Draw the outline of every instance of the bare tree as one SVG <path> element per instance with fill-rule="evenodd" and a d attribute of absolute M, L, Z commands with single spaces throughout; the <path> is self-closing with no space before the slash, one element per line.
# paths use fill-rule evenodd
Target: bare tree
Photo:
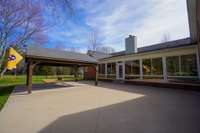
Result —
<path fill-rule="evenodd" d="M 74 11 L 72 5 L 72 0 L 44 0 L 40 1 L 42 0 L 37 0 L 37 1 L 42 3 L 42 4 L 46 5 L 45 7 L 49 9 L 50 8 L 51 10 L 50 11 L 54 14 L 52 15 L 56 15 L 56 17 L 59 17 L 61 13 L 62 15 L 64 12 L 65 16 L 66 14 L 69 15 L 67 14 L 73 15 L 74 13 Z"/>
<path fill-rule="evenodd" d="M 102 44 L 97 41 L 98 37 L 97 32 L 94 32 L 94 31 L 90 33 L 89 42 L 89 49 L 94 51 L 98 50 L 96 49 Z"/>
<path fill-rule="evenodd" d="M 97 51 L 107 53 L 107 54 L 115 52 L 114 48 L 107 46 L 101 46 L 103 47 L 99 47 L 98 46 Z"/>
<path fill-rule="evenodd" d="M 88 49 L 93 51 L 97 51 L 107 53 L 111 53 L 115 51 L 114 48 L 106 46 L 100 46 L 103 44 L 99 42 L 98 38 L 98 34 L 97 33 L 99 32 L 95 31 L 92 31 L 90 34 L 89 41 L 89 45 Z"/>
<path fill-rule="evenodd" d="M 59 11 L 63 11 L 63 9 L 72 9 L 69 0 L 59 0 L 59 2 L 56 0 L 43 0 L 45 1 L 37 0 L 33 1 L 31 0 L 0 0 L 0 71 L 1 71 L 5 55 L 7 48 L 11 46 L 21 51 L 23 48 L 27 46 L 27 43 L 33 43 L 33 42 L 40 45 L 41 44 L 46 40 L 44 35 L 43 32 L 46 27 L 47 29 L 47 24 L 44 23 L 43 16 L 44 8 L 49 8 L 53 10 L 51 11 L 57 12 L 59 8 Z M 45 5 L 44 2 L 49 3 L 49 6 Z"/>
<path fill-rule="evenodd" d="M 43 30 L 43 22 L 42 18 L 41 9 L 36 3 L 32 2 L 29 0 L 18 1 L 8 0 L 1 0 L 0 3 L 0 67 L 2 67 L 3 59 L 5 57 L 6 49 L 11 46 L 16 48 L 17 49 L 21 49 L 26 46 L 26 42 L 30 40 L 33 36 L 33 38 L 37 38 L 41 34 Z M 39 33 L 41 33 L 40 34 L 36 34 Z"/>
<path fill-rule="evenodd" d="M 167 42 L 170 41 L 170 34 L 168 33 L 167 33 L 163 34 L 163 36 L 161 38 L 161 43 Z"/>

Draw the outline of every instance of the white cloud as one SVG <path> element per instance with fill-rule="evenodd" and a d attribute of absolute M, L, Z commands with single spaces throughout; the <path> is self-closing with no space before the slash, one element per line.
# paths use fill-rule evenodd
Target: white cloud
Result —
<path fill-rule="evenodd" d="M 135 34 L 138 38 L 138 46 L 140 47 L 157 43 L 159 43 L 163 34 L 167 33 L 170 34 L 171 39 L 174 40 L 187 37 L 189 36 L 189 29 L 188 25 L 187 14 L 186 1 L 184 0 L 133 0 L 111 0 L 100 1 L 98 0 L 82 0 L 78 2 L 79 8 L 85 11 L 86 15 L 85 20 L 87 25 L 94 29 L 98 31 L 103 44 L 105 45 L 114 47 L 117 50 L 124 50 L 124 38 L 130 34 Z"/>

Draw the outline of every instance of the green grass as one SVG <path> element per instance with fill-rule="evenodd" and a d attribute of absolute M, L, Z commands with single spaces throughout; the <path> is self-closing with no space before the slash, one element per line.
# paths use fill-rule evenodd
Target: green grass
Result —
<path fill-rule="evenodd" d="M 24 75 L 13 76 L 11 75 L 6 75 L 1 79 L 0 80 L 0 110 L 2 109 L 8 98 L 12 91 L 15 87 L 17 85 L 25 85 L 26 83 L 26 76 Z M 57 77 L 55 76 L 47 76 L 49 77 L 43 76 L 33 76 L 32 79 L 32 83 L 35 84 L 39 84 L 43 83 L 43 80 L 46 79 L 57 79 Z M 63 79 L 61 80 L 74 80 L 74 77 L 72 76 L 66 76 L 61 78 Z M 77 78 L 80 80 L 84 78 L 82 77 Z"/>
<path fill-rule="evenodd" d="M 14 88 L 14 86 L 8 86 L 4 87 L 0 87 L 0 111 L 2 109 L 7 100 L 11 93 Z"/>
<path fill-rule="evenodd" d="M 18 85 L 25 85 L 26 83 L 26 76 L 24 75 L 12 76 L 8 75 L 7 77 L 7 75 L 2 78 L 4 79 L 0 79 L 0 87 L 3 86 Z M 32 83 L 34 84 L 38 84 L 43 83 L 43 80 L 46 79 L 57 79 L 57 77 L 55 76 L 38 76 L 34 75 L 32 78 Z M 61 79 L 63 80 L 74 80 L 74 77 L 72 76 L 66 76 Z M 84 78 L 80 76 L 78 79 L 80 80 Z"/>
<path fill-rule="evenodd" d="M 0 86 L 6 86 L 15 85 L 13 86 L 18 85 L 22 85 L 26 83 L 26 76 L 25 75 L 21 75 L 19 76 L 5 76 L 1 79 L 0 80 Z M 44 76 L 33 76 L 33 81 L 32 79 L 33 84 L 38 83 L 42 83 L 42 81 L 44 78 Z"/>

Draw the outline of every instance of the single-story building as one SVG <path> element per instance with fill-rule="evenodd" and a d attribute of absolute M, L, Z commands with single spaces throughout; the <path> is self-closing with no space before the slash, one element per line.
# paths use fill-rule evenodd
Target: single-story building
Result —
<path fill-rule="evenodd" d="M 191 38 L 189 38 L 168 42 L 154 45 L 145 47 L 137 48 L 136 37 L 131 35 L 126 38 L 125 44 L 126 50 L 121 52 L 112 53 L 106 57 L 98 60 L 99 72 L 99 78 L 102 79 L 120 80 L 143 79 L 156 78 L 165 80 L 170 79 L 178 79 L 182 78 L 189 79 L 199 79 L 199 58 L 198 54 L 197 43 L 192 41 Z"/>
<path fill-rule="evenodd" d="M 35 65 L 51 65 L 70 66 L 74 68 L 77 73 L 78 67 L 84 67 L 84 75 L 85 79 L 95 79 L 95 84 L 97 85 L 97 79 L 108 80 L 114 80 L 131 81 L 137 79 L 143 80 L 146 79 L 162 79 L 166 81 L 170 79 L 185 79 L 200 80 L 200 0 L 187 0 L 188 13 L 188 17 L 190 30 L 190 37 L 173 41 L 166 42 L 149 46 L 137 48 L 137 36 L 129 35 L 125 40 L 125 50 L 123 51 L 108 54 L 95 51 L 88 51 L 87 54 L 83 54 L 65 51 L 54 50 L 38 48 L 28 49 L 26 54 L 27 70 L 27 83 L 29 92 L 31 92 L 32 84 L 32 72 Z"/>
<path fill-rule="evenodd" d="M 196 0 L 187 0 L 188 13 L 188 17 L 190 30 L 190 37 L 178 40 L 167 42 L 162 43 L 149 46 L 137 48 L 137 37 L 130 35 L 125 40 L 125 51 L 108 54 L 92 51 L 88 51 L 88 55 L 89 55 L 97 59 L 99 68 L 99 79 L 110 80 L 125 80 L 157 78 L 166 80 L 171 79 L 200 79 L 200 35 L 200 2 Z M 86 71 L 92 71 L 87 69 Z"/>

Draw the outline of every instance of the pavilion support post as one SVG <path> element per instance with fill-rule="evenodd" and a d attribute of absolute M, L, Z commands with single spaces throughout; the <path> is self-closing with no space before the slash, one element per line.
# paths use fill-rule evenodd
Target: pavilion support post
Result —
<path fill-rule="evenodd" d="M 33 66 L 33 62 L 31 61 L 29 61 L 27 67 L 27 81 L 28 93 L 30 94 L 32 91 L 32 78 Z"/>
<path fill-rule="evenodd" d="M 32 76 L 33 70 L 36 65 L 40 63 L 39 61 L 34 63 L 32 62 L 34 61 L 29 60 L 27 66 L 27 80 L 26 82 L 27 86 L 29 95 L 32 91 Z"/>
<path fill-rule="evenodd" d="M 96 71 L 95 78 L 95 86 L 99 85 L 98 84 L 98 65 L 96 65 L 95 68 L 95 73 Z"/>
<path fill-rule="evenodd" d="M 28 86 L 29 78 L 29 68 L 30 64 L 28 62 L 26 72 L 26 86 Z"/>

